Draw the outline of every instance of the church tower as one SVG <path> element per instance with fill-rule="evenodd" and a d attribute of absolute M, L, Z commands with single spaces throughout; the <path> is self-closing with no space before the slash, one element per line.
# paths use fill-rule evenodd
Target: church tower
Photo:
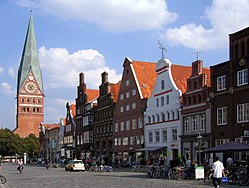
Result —
<path fill-rule="evenodd" d="M 40 123 L 44 121 L 44 92 L 43 87 L 42 76 L 38 56 L 36 45 L 35 35 L 33 22 L 32 15 L 30 15 L 30 18 L 27 32 L 21 59 L 18 71 L 17 84 L 17 108 L 16 123 L 16 127 L 14 131 L 16 133 L 22 137 L 28 137 L 31 133 L 39 137 L 39 127 Z"/>

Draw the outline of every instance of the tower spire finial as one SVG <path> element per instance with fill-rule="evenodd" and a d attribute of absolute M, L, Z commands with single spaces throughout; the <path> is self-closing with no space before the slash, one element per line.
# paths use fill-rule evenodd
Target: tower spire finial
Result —
<path fill-rule="evenodd" d="M 158 43 L 159 47 L 162 51 L 162 58 L 165 58 L 164 54 L 164 50 L 166 52 L 167 51 L 165 47 L 161 44 L 160 40 L 158 40 Z"/>
<path fill-rule="evenodd" d="M 196 51 L 198 52 L 194 52 L 193 54 L 196 54 L 196 60 L 199 60 L 199 54 L 203 53 L 200 51 Z"/>

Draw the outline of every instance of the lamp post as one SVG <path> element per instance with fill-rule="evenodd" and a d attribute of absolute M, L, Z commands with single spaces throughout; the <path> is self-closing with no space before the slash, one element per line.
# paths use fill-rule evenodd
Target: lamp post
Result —
<path fill-rule="evenodd" d="M 199 156 L 199 160 L 198 158 L 199 162 L 198 166 L 202 165 L 201 164 L 201 144 L 203 137 L 203 135 L 202 137 L 199 131 L 199 135 L 196 137 L 198 142 Z"/>

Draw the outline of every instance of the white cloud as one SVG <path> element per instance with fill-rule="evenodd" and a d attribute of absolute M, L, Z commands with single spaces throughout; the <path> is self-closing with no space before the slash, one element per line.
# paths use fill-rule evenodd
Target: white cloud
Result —
<path fill-rule="evenodd" d="M 39 57 L 42 70 L 43 78 L 47 88 L 75 88 L 78 86 L 79 74 L 81 72 L 83 72 L 85 76 L 85 81 L 88 88 L 98 88 L 100 84 L 101 77 L 101 73 L 105 71 L 109 73 L 109 81 L 114 83 L 118 82 L 121 78 L 121 74 L 117 74 L 116 71 L 105 66 L 104 57 L 98 51 L 90 49 L 88 50 L 80 50 L 71 54 L 69 54 L 68 50 L 64 48 L 54 48 L 46 49 L 43 45 L 39 50 Z"/>
<path fill-rule="evenodd" d="M 5 82 L 1 83 L 1 92 L 7 95 L 13 95 L 14 94 L 14 90 L 13 90 L 11 85 Z"/>
<path fill-rule="evenodd" d="M 83 22 L 88 22 L 96 24 L 101 27 L 107 30 L 114 32 L 122 32 L 129 31 L 144 30 L 159 29 L 164 25 L 173 21 L 177 18 L 177 15 L 168 11 L 167 5 L 165 0 L 117 0 L 113 1 L 109 0 L 90 0 L 92 1 L 86 0 L 35 0 L 37 1 L 29 0 L 16 0 L 17 5 L 24 7 L 32 7 L 57 16 L 63 19 L 72 19 L 79 20 Z"/>
<path fill-rule="evenodd" d="M 8 69 L 8 73 L 10 77 L 14 79 L 16 77 L 16 73 L 14 69 L 12 67 Z"/>
<path fill-rule="evenodd" d="M 0 74 L 2 74 L 4 70 L 1 66 L 0 69 Z"/>
<path fill-rule="evenodd" d="M 201 25 L 197 25 L 193 23 L 186 24 L 181 26 L 177 28 L 168 29 L 166 33 L 162 37 L 166 39 L 170 44 L 179 44 L 198 50 L 223 48 L 227 47 L 228 35 L 232 33 L 240 30 L 246 27 L 248 27 L 249 23 L 248 16 L 249 18 L 249 0 L 225 0 L 213 0 L 212 5 L 206 8 L 203 18 L 209 19 L 212 28 L 205 28 Z"/>

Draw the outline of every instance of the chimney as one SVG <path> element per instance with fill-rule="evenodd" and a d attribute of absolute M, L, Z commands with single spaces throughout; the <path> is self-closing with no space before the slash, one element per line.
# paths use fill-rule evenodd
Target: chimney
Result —
<path fill-rule="evenodd" d="M 82 85 L 84 82 L 84 74 L 81 72 L 79 75 L 79 85 Z"/>
<path fill-rule="evenodd" d="M 103 72 L 101 76 L 102 76 L 102 84 L 106 83 L 107 81 L 108 83 L 108 73 L 107 72 Z"/>

